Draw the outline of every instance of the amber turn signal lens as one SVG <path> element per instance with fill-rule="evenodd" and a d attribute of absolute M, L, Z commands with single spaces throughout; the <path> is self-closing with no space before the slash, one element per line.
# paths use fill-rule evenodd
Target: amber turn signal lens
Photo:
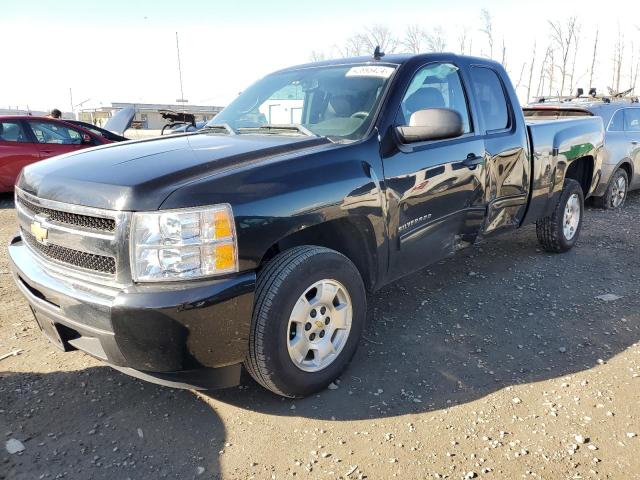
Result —
<path fill-rule="evenodd" d="M 219 210 L 214 213 L 214 222 L 215 238 L 218 239 L 227 238 L 232 236 L 232 230 L 231 219 L 227 210 Z"/>
<path fill-rule="evenodd" d="M 229 243 L 221 244 L 215 246 L 215 254 L 216 270 L 221 271 L 225 271 L 234 268 L 236 263 L 234 245 Z"/>

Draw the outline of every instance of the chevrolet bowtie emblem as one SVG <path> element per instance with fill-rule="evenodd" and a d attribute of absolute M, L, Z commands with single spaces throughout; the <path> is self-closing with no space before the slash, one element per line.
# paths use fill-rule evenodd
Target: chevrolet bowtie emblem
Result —
<path fill-rule="evenodd" d="M 316 321 L 316 327 L 320 329 L 323 328 L 324 324 L 322 321 Z"/>
<path fill-rule="evenodd" d="M 41 225 L 40 222 L 35 221 L 30 225 L 30 229 L 31 233 L 34 237 L 38 243 L 45 244 L 48 237 L 48 230 Z"/>

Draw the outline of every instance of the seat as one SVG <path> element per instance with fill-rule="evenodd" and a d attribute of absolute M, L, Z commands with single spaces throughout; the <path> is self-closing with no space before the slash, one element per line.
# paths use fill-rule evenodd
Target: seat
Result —
<path fill-rule="evenodd" d="M 352 98 L 347 95 L 337 95 L 331 97 L 329 101 L 329 106 L 333 112 L 333 116 L 343 118 L 348 117 L 355 112 L 353 112 Z"/>
<path fill-rule="evenodd" d="M 403 112 L 405 116 L 405 124 L 409 121 L 412 114 L 422 109 L 435 108 L 445 108 L 446 104 L 443 95 L 437 88 L 431 87 L 421 87 L 406 98 L 403 104 Z"/>

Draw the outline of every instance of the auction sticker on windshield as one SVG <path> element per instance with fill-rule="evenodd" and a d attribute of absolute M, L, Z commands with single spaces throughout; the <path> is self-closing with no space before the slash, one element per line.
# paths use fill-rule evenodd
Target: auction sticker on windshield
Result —
<path fill-rule="evenodd" d="M 359 66 L 353 67 L 346 73 L 345 77 L 366 77 L 389 78 L 392 74 L 396 68 L 385 66 L 364 65 L 366 66 Z"/>

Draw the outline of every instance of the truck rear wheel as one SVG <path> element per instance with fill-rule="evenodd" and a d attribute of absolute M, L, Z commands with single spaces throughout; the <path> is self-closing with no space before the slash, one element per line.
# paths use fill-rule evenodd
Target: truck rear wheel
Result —
<path fill-rule="evenodd" d="M 290 249 L 274 257 L 258 275 L 248 354 L 244 365 L 254 379 L 263 386 L 277 394 L 289 397 L 303 397 L 323 389 L 341 373 L 354 355 L 366 319 L 366 296 L 363 281 L 355 265 L 342 254 L 323 247 L 303 246 Z"/>
<path fill-rule="evenodd" d="M 572 179 L 566 179 L 564 185 L 560 198 L 553 212 L 550 216 L 538 220 L 536 224 L 536 231 L 539 242 L 546 252 L 561 253 L 570 250 L 575 244 L 579 236 L 582 225 L 584 214 L 584 195 L 580 184 L 576 181 Z"/>
<path fill-rule="evenodd" d="M 620 208 L 624 205 L 628 193 L 629 181 L 627 173 L 623 168 L 620 168 L 615 171 L 611 178 L 607 189 L 604 195 L 601 197 L 594 198 L 594 205 L 607 210 L 612 210 Z"/>

